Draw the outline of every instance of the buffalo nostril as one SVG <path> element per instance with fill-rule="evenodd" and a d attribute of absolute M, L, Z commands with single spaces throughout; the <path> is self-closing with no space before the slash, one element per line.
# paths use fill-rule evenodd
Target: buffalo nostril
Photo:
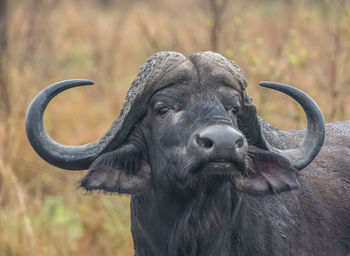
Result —
<path fill-rule="evenodd" d="M 210 139 L 206 137 L 200 137 L 200 135 L 196 135 L 196 140 L 197 144 L 204 148 L 209 148 L 213 147 L 213 141 Z"/>

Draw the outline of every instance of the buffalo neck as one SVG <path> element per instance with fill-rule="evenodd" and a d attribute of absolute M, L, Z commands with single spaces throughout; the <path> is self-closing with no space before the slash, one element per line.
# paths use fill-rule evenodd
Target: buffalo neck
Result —
<path fill-rule="evenodd" d="M 137 256 L 162 255 L 172 255 L 176 256 L 189 255 L 199 255 L 203 256 L 208 255 L 232 255 L 232 239 L 233 229 L 239 227 L 234 222 L 239 211 L 240 207 L 241 199 L 234 191 L 234 187 L 232 183 L 227 181 L 220 184 L 208 184 L 195 193 L 185 196 L 174 193 L 166 193 L 152 189 L 143 194 L 133 196 L 131 201 L 132 207 L 131 217 L 133 237 Z"/>

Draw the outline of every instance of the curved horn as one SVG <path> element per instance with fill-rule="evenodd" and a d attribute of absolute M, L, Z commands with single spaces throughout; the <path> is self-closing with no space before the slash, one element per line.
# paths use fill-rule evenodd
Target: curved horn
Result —
<path fill-rule="evenodd" d="M 306 133 L 303 139 L 298 147 L 294 149 L 283 150 L 277 149 L 272 146 L 266 141 L 266 144 L 269 150 L 279 153 L 285 157 L 293 164 L 296 169 L 300 170 L 307 166 L 315 157 L 320 150 L 323 144 L 325 137 L 325 129 L 323 116 L 319 108 L 315 102 L 307 95 L 303 92 L 297 89 L 287 85 L 279 83 L 269 82 L 262 82 L 258 85 L 280 91 L 292 97 L 301 105 L 305 112 L 307 119 L 307 128 Z"/>
<path fill-rule="evenodd" d="M 54 84 L 42 90 L 33 100 L 27 112 L 26 119 L 26 128 L 27 136 L 32 146 L 39 155 L 49 163 L 61 168 L 72 170 L 80 170 L 87 169 L 103 148 L 107 142 L 102 140 L 80 146 L 68 146 L 57 143 L 47 134 L 43 122 L 43 117 L 45 109 L 54 96 L 70 88 L 80 86 L 93 85 L 93 81 L 87 80 L 66 80 Z"/>

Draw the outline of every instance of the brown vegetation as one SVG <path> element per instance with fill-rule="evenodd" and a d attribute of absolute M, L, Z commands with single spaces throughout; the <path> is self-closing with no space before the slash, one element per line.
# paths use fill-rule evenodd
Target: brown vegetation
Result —
<path fill-rule="evenodd" d="M 98 139 L 117 116 L 127 90 L 142 63 L 151 55 L 160 50 L 172 50 L 189 53 L 207 50 L 214 50 L 236 61 L 244 70 L 249 84 L 248 94 L 253 97 L 263 117 L 277 126 L 286 129 L 305 127 L 305 120 L 299 108 L 285 96 L 257 86 L 260 80 L 277 81 L 293 85 L 303 90 L 313 97 L 321 107 L 327 121 L 350 119 L 350 53 L 350 1 L 338 0 L 269 1 L 265 0 L 238 1 L 214 0 L 146 0 L 140 1 L 86 0 L 71 1 L 46 0 L 10 1 L 0 0 L 0 255 L 76 255 L 132 255 L 132 242 L 130 230 L 128 197 L 99 194 L 87 195 L 76 188 L 77 181 L 82 177 L 82 173 L 60 170 L 47 164 L 34 153 L 27 140 L 24 129 L 25 112 L 32 98 L 42 89 L 53 82 L 73 78 L 86 78 L 95 80 L 97 86 L 86 88 L 74 89 L 57 97 L 49 107 L 45 119 L 46 128 L 51 136 L 62 143 L 78 145 Z"/>

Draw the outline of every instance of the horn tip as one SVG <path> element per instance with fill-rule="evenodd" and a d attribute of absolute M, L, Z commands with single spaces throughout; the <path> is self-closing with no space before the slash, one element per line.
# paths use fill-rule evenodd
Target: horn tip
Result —
<path fill-rule="evenodd" d="M 93 85 L 94 83 L 94 81 L 93 80 L 85 79 L 74 79 L 70 80 L 66 80 L 66 82 L 79 84 L 80 85 Z"/>
<path fill-rule="evenodd" d="M 275 82 L 265 81 L 261 81 L 259 84 L 259 86 L 266 87 L 270 87 L 274 85 L 275 84 L 277 84 Z"/>
<path fill-rule="evenodd" d="M 94 81 L 92 80 L 83 80 L 85 81 L 87 85 L 93 85 L 94 83 Z"/>
<path fill-rule="evenodd" d="M 94 81 L 93 80 L 85 79 L 70 79 L 68 80 L 64 80 L 56 83 L 54 84 L 67 85 L 65 84 L 74 85 L 78 85 L 76 86 L 85 85 L 93 85 L 94 83 Z"/>

